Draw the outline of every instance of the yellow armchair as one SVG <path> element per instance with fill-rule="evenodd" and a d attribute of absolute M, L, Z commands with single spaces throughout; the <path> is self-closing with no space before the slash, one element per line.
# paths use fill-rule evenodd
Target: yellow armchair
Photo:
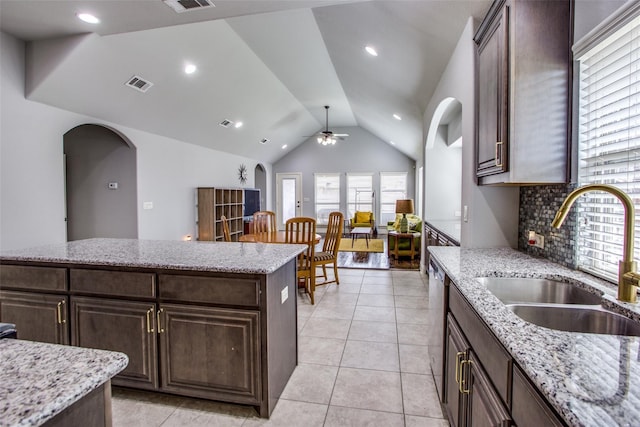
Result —
<path fill-rule="evenodd" d="M 375 221 L 374 217 L 373 212 L 364 212 L 356 211 L 354 217 L 350 219 L 350 228 L 352 229 L 356 227 L 370 227 L 375 230 Z"/>

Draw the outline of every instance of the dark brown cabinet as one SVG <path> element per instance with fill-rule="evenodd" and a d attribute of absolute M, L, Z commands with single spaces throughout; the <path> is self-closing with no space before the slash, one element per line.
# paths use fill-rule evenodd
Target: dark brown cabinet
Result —
<path fill-rule="evenodd" d="M 477 108 L 477 176 L 481 177 L 507 171 L 508 167 L 508 88 L 509 65 L 508 60 L 508 17 L 509 7 L 505 5 L 495 16 L 478 43 L 477 52 L 477 88 L 478 104 L 481 108 Z"/>
<path fill-rule="evenodd" d="M 61 295 L 20 292 L 0 291 L 0 321 L 16 325 L 19 339 L 59 344 L 69 344 L 68 309 L 68 297 Z"/>
<path fill-rule="evenodd" d="M 260 389 L 259 313 L 254 311 L 191 306 L 170 304 L 163 304 L 159 312 L 159 331 L 161 355 L 162 388 L 166 391 L 185 393 L 195 396 L 255 405 L 259 403 Z"/>
<path fill-rule="evenodd" d="M 453 426 L 508 426 L 512 424 L 510 415 L 488 377 L 483 367 L 453 317 L 449 315 L 447 321 L 446 368 L 445 393 L 446 399 L 445 406 L 450 422 Z"/>
<path fill-rule="evenodd" d="M 572 0 L 495 0 L 474 36 L 476 44 L 476 173 L 479 184 L 516 184 L 563 183 L 567 182 L 569 162 L 568 158 L 570 127 L 572 18 Z"/>
<path fill-rule="evenodd" d="M 159 384 L 157 363 L 158 357 L 156 331 L 156 305 L 152 303 L 115 300 L 87 297 L 71 297 L 71 306 L 72 324 L 71 329 L 72 345 L 123 352 L 129 357 L 129 362 L 126 368 L 118 375 L 112 379 L 113 384 L 148 389 L 157 389 Z"/>

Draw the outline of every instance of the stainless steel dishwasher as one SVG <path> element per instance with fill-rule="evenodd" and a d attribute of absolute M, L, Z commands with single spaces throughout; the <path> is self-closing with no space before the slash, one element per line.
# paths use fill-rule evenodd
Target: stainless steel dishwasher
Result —
<path fill-rule="evenodd" d="M 445 275 L 443 269 L 432 259 L 430 259 L 429 266 L 429 310 L 428 314 L 430 327 L 428 333 L 427 341 L 430 364 L 440 401 L 444 402 L 443 392 L 444 388 L 444 353 L 446 314 L 445 308 L 448 306 L 449 290 L 449 279 Z"/>

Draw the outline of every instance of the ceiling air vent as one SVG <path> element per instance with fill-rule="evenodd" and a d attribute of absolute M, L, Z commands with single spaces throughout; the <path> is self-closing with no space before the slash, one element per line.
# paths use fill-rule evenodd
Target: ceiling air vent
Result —
<path fill-rule="evenodd" d="M 262 138 L 260 141 L 261 144 L 265 144 L 270 141 L 268 140 L 270 139 L 264 138 Z"/>
<path fill-rule="evenodd" d="M 229 120 L 226 119 L 219 123 L 222 127 L 228 128 L 233 122 L 230 120 Z"/>
<path fill-rule="evenodd" d="M 139 76 L 133 76 L 132 78 L 128 80 L 125 84 L 126 85 L 137 90 L 142 92 L 146 92 L 152 85 L 153 87 L 153 83 L 149 82 L 150 81 L 145 80 Z"/>
<path fill-rule="evenodd" d="M 199 10 L 204 8 L 215 7 L 215 6 L 211 0 L 164 0 L 164 3 L 171 7 L 175 12 L 180 13 L 188 11 Z"/>

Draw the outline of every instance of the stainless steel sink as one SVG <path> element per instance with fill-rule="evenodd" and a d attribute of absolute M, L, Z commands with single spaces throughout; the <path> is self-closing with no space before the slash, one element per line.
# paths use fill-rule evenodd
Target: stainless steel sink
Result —
<path fill-rule="evenodd" d="M 607 310 L 599 306 L 583 307 L 585 306 L 555 305 L 510 304 L 506 306 L 524 320 L 534 324 L 552 329 L 573 332 L 632 336 L 640 336 L 640 323 L 618 314 Z"/>
<path fill-rule="evenodd" d="M 486 286 L 489 291 L 505 304 L 524 303 L 542 303 L 565 304 L 598 305 L 601 301 L 601 295 L 592 293 L 578 286 L 568 283 L 553 280 L 536 278 L 494 277 L 483 277 L 477 279 Z"/>

